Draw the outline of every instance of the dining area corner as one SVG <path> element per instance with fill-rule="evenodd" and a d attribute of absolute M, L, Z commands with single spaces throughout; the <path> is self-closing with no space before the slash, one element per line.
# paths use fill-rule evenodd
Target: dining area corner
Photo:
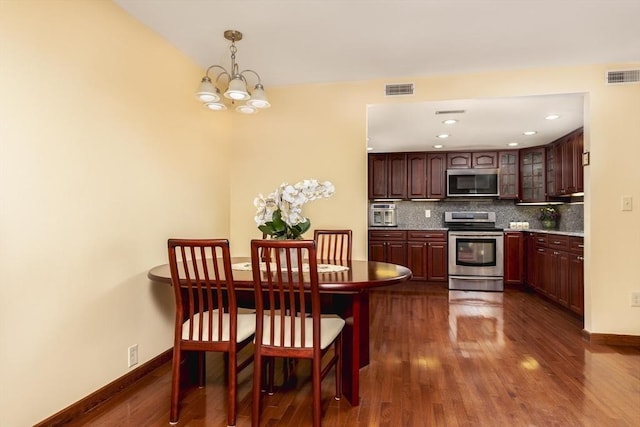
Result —
<path fill-rule="evenodd" d="M 148 278 L 159 286 L 172 285 L 176 299 L 176 334 L 173 360 L 174 374 L 170 421 L 178 422 L 180 370 L 184 362 L 180 348 L 198 351 L 226 351 L 229 355 L 225 368 L 228 372 L 229 401 L 229 426 L 234 424 L 236 399 L 235 375 L 253 362 L 254 366 L 253 379 L 254 418 L 258 419 L 260 399 L 267 388 L 273 390 L 273 373 L 275 356 L 288 360 L 296 356 L 296 348 L 301 347 L 302 357 L 313 360 L 314 373 L 312 378 L 315 385 L 332 367 L 336 376 L 336 398 L 344 396 L 353 407 L 359 404 L 359 373 L 369 362 L 369 318 L 368 291 L 372 288 L 396 284 L 411 279 L 411 272 L 408 268 L 393 264 L 344 258 L 320 259 L 316 240 L 252 239 L 252 257 L 231 257 L 227 239 L 169 239 L 169 263 L 150 268 Z M 316 356 L 311 350 L 326 330 L 331 330 L 331 323 L 321 326 L 326 322 L 339 322 L 338 340 L 340 344 L 334 352 L 329 366 L 320 371 L 320 362 L 326 351 L 324 346 Z M 236 361 L 237 349 L 228 346 L 237 341 L 241 348 L 247 345 L 255 347 L 252 357 L 238 365 Z M 264 330 L 279 331 L 278 339 L 297 337 L 297 341 L 275 343 L 271 341 L 256 341 Z M 204 380 L 204 357 L 184 359 L 197 370 L 199 382 Z M 319 386 L 313 386 L 313 424 L 319 423 L 320 399 L 316 394 Z M 351 235 L 341 230 L 330 241 L 340 252 L 343 245 L 342 236 Z M 314 235 L 331 236 L 330 230 L 317 231 Z M 268 294 L 275 289 L 280 289 L 280 295 Z M 217 341 L 212 347 L 207 347 L 206 341 Z M 322 243 L 326 257 L 327 244 Z"/>

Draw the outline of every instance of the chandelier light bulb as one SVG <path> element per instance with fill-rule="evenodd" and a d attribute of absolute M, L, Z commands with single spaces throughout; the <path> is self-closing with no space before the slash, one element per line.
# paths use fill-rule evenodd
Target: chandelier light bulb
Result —
<path fill-rule="evenodd" d="M 197 92 L 196 96 L 200 101 L 205 103 L 212 102 L 216 102 L 220 100 L 219 91 L 212 83 L 209 77 L 205 76 L 202 79 Z"/>
<path fill-rule="evenodd" d="M 254 114 L 258 112 L 259 110 L 256 108 L 250 105 L 241 105 L 237 107 L 236 106 L 236 111 L 245 114 Z"/>
<path fill-rule="evenodd" d="M 207 102 L 209 103 L 205 103 L 204 106 L 209 109 L 215 111 L 222 111 L 227 109 L 226 105 L 225 105 L 221 102 Z"/>
<path fill-rule="evenodd" d="M 251 99 L 247 101 L 247 104 L 253 107 L 257 108 L 261 108 L 261 109 L 270 107 L 270 103 L 268 101 L 262 85 L 258 83 L 254 88 L 253 92 L 251 94 Z"/>
<path fill-rule="evenodd" d="M 227 90 L 224 94 L 225 97 L 230 99 L 237 100 L 245 100 L 249 99 L 250 95 L 247 91 L 246 84 L 238 74 L 229 82 L 229 86 Z"/>

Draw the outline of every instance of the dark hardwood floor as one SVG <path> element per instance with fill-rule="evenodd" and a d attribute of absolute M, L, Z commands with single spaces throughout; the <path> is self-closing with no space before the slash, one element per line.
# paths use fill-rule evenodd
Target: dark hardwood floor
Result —
<path fill-rule="evenodd" d="M 333 401 L 333 378 L 330 374 L 323 383 L 324 426 L 640 426 L 640 349 L 636 347 L 617 347 L 589 344 L 581 337 L 582 323 L 578 319 L 534 295 L 514 290 L 497 293 L 448 291 L 443 287 L 413 282 L 371 291 L 371 364 L 361 370 L 360 406 L 354 408 L 345 400 Z M 164 426 L 169 424 L 170 364 L 166 364 L 69 426 Z M 201 389 L 187 384 L 182 392 L 180 426 L 226 426 L 226 403 L 221 356 L 209 355 L 207 386 Z M 308 364 L 299 363 L 296 387 L 287 387 L 264 399 L 261 425 L 298 427 L 311 425 L 311 394 Z M 239 407 L 238 426 L 250 426 L 252 372 L 250 367 L 239 375 Z"/>

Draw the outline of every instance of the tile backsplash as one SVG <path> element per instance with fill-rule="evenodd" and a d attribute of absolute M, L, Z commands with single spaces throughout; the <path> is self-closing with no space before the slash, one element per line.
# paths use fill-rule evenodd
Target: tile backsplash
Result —
<path fill-rule="evenodd" d="M 510 222 L 519 221 L 528 221 L 531 229 L 541 229 L 541 223 L 536 217 L 541 206 L 528 206 L 516 205 L 510 200 L 502 200 L 485 199 L 476 201 L 400 201 L 394 202 L 397 207 L 397 216 L 398 228 L 405 229 L 418 229 L 441 228 L 445 227 L 444 220 L 444 211 L 496 211 L 496 226 L 500 228 L 508 228 Z M 562 204 L 556 206 L 560 213 L 560 219 L 558 223 L 558 231 L 582 232 L 584 223 L 583 204 Z M 425 210 L 430 210 L 431 218 L 425 218 Z"/>

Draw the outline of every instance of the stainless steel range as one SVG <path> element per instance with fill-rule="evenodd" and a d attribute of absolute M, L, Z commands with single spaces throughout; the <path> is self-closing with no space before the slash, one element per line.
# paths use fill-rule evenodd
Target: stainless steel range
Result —
<path fill-rule="evenodd" d="M 449 266 L 449 289 L 487 291 L 504 291 L 503 277 L 504 273 L 503 256 L 503 230 L 495 227 L 496 217 L 494 212 L 445 212 L 445 222 L 448 228 Z"/>

